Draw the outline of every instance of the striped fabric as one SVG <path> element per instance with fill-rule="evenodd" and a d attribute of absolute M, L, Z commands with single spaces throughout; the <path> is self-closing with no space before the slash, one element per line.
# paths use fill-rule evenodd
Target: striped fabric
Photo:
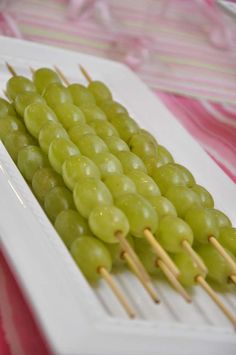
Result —
<path fill-rule="evenodd" d="M 108 31 L 106 26 L 102 23 L 98 8 L 79 19 L 72 21 L 66 16 L 67 12 L 68 0 L 5 0 L 8 7 L 4 10 L 15 21 L 23 38 L 34 41 L 63 47 L 99 56 L 120 60 L 124 60 L 125 45 L 115 45 L 116 35 L 129 35 L 135 38 L 142 37 L 146 39 L 146 50 L 143 63 L 136 72 L 157 94 L 186 128 L 200 143 L 225 172 L 236 182 L 236 37 L 236 25 L 232 18 L 225 19 L 232 32 L 234 43 L 231 50 L 220 50 L 212 46 L 206 34 L 206 24 L 197 9 L 192 7 L 192 1 L 175 1 L 164 17 L 163 6 L 166 0 L 107 0 L 111 10 L 113 27 L 112 31 Z M 0 277 L 1 281 L 0 296 L 0 307 L 5 305 L 1 313 L 6 328 L 11 330 L 11 349 L 18 355 L 47 355 L 47 350 L 20 292 L 2 255 L 0 253 Z M 0 33 L 7 35 L 14 35 L 17 31 L 11 31 L 1 15 L 1 0 L 0 1 Z M 9 355 L 10 351 L 3 337 L 3 331 L 0 326 L 0 355 Z"/>

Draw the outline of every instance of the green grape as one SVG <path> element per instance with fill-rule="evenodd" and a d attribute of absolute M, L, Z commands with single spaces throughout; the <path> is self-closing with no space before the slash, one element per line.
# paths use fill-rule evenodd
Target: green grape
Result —
<path fill-rule="evenodd" d="M 135 245 L 135 250 L 140 260 L 148 273 L 153 276 L 159 276 L 160 274 L 160 270 L 157 266 L 156 264 L 157 260 L 157 256 L 148 242 L 144 239 L 140 239 L 136 238 L 134 243 Z"/>
<path fill-rule="evenodd" d="M 56 72 L 48 68 L 41 68 L 34 71 L 33 76 L 33 80 L 38 92 L 41 94 L 42 94 L 45 89 L 49 84 L 56 83 L 60 84 L 61 82 L 61 81 Z"/>
<path fill-rule="evenodd" d="M 220 237 L 219 236 L 219 230 L 216 217 L 215 217 L 209 209 L 207 209 L 200 207 L 196 207 L 192 208 L 186 213 L 185 218 L 186 222 L 188 223 L 192 230 L 194 234 L 194 238 L 195 238 L 197 242 L 204 243 L 208 243 L 208 241 L 209 237 L 213 236 L 216 238 Z"/>
<path fill-rule="evenodd" d="M 18 94 L 15 99 L 14 101 L 14 105 L 17 112 L 21 117 L 24 117 L 24 112 L 27 106 L 28 106 L 33 103 L 38 102 L 36 103 L 46 104 L 46 103 L 42 96 L 34 92 L 23 92 L 19 94 Z"/>
<path fill-rule="evenodd" d="M 123 174 L 111 174 L 107 176 L 106 176 L 104 180 L 104 182 L 110 191 L 112 195 L 115 199 L 124 194 L 131 193 L 136 193 L 136 188 L 134 182 L 127 176 Z"/>
<path fill-rule="evenodd" d="M 146 173 L 146 168 L 143 162 L 138 156 L 131 152 L 127 151 L 121 151 L 116 153 L 116 156 L 120 161 L 123 167 L 123 169 L 125 173 L 126 174 L 134 170 L 138 170 L 143 172 Z"/>
<path fill-rule="evenodd" d="M 93 134 L 88 134 L 83 136 L 78 140 L 77 145 L 79 148 L 82 154 L 89 157 L 91 159 L 93 159 L 96 154 L 106 152 L 108 151 L 108 149 L 104 141 L 99 137 Z"/>
<path fill-rule="evenodd" d="M 129 146 L 131 151 L 137 155 L 142 159 L 146 159 L 153 158 L 157 157 L 157 144 L 153 142 L 154 141 L 145 135 L 146 134 L 137 133 L 132 136 L 129 141 Z"/>
<path fill-rule="evenodd" d="M 201 206 L 200 198 L 198 196 L 193 190 L 185 186 L 172 186 L 167 190 L 166 194 L 166 198 L 170 200 L 174 206 L 176 210 L 179 217 L 183 218 L 189 209 L 196 206 Z"/>
<path fill-rule="evenodd" d="M 70 209 L 74 209 L 73 197 L 72 196 L 71 192 L 66 188 L 62 186 L 57 186 L 52 189 L 45 195 L 44 202 L 44 208 L 49 218 L 53 223 L 55 222 L 56 218 L 62 211 Z"/>
<path fill-rule="evenodd" d="M 130 117 L 126 114 L 118 114 L 116 115 L 109 118 L 109 119 L 113 126 L 115 127 L 121 138 L 122 139 L 126 142 L 128 142 L 133 135 L 139 132 L 139 128 L 137 123 Z"/>
<path fill-rule="evenodd" d="M 197 185 L 197 184 L 193 186 L 192 189 L 195 193 L 197 193 L 200 199 L 202 206 L 208 208 L 213 208 L 214 206 L 214 201 L 212 196 L 205 188 L 200 185 Z"/>
<path fill-rule="evenodd" d="M 90 234 L 90 230 L 87 221 L 77 212 L 75 210 L 67 209 L 68 210 L 64 210 L 57 215 L 54 226 L 58 233 L 61 238 L 67 247 L 68 249 L 76 239 L 85 235 L 86 235 Z"/>
<path fill-rule="evenodd" d="M 133 170 L 135 171 L 130 171 L 127 175 L 134 183 L 136 187 L 138 193 L 147 199 L 151 197 L 160 196 L 160 191 L 158 187 L 152 178 L 145 173 L 141 171 L 137 170 Z"/>
<path fill-rule="evenodd" d="M 170 163 L 174 163 L 174 160 L 171 154 L 164 146 L 160 145 L 158 145 L 157 148 L 157 152 L 156 167 L 159 167 L 166 164 Z"/>
<path fill-rule="evenodd" d="M 124 151 L 129 151 L 129 147 L 128 147 L 127 143 L 120 138 L 115 136 L 112 136 L 108 137 L 104 137 L 103 139 L 106 144 L 107 144 L 108 148 L 111 153 L 116 155 L 117 152 Z"/>
<path fill-rule="evenodd" d="M 94 163 L 98 166 L 99 170 L 100 170 L 102 179 L 106 178 L 108 175 L 113 174 L 121 174 L 123 173 L 123 169 L 121 164 L 117 157 L 112 154 L 108 152 L 104 152 L 94 155 L 94 157 L 92 159 Z"/>
<path fill-rule="evenodd" d="M 59 120 L 62 124 L 66 130 L 68 130 L 74 126 L 79 123 L 85 123 L 85 117 L 82 111 L 75 105 L 69 102 L 65 102 L 59 104 L 55 106 L 54 110 Z"/>
<path fill-rule="evenodd" d="M 172 163 L 172 167 L 173 166 L 181 172 L 185 180 L 186 186 L 191 188 L 192 187 L 196 185 L 195 179 L 194 178 L 190 171 L 185 167 L 181 165 L 176 163 Z"/>
<path fill-rule="evenodd" d="M 98 168 L 93 161 L 88 158 L 84 156 L 73 156 L 67 159 L 66 159 L 62 167 L 62 172 L 63 178 L 65 183 L 69 189 L 73 190 L 76 184 L 79 180 L 84 178 L 87 177 L 91 177 L 99 179 L 102 177 Z"/>
<path fill-rule="evenodd" d="M 48 121 L 50 122 L 45 123 L 40 130 L 38 140 L 39 140 L 39 144 L 44 153 L 48 154 L 49 147 L 52 141 L 56 138 L 60 138 L 69 139 L 68 135 L 66 131 L 61 124 L 53 121 Z"/>
<path fill-rule="evenodd" d="M 15 100 L 16 96 L 21 93 L 24 92 L 32 92 L 36 93 L 36 88 L 33 82 L 28 79 L 27 78 L 22 76 L 17 75 L 12 77 L 8 80 L 6 88 L 7 96 L 8 96 L 10 100 Z"/>
<path fill-rule="evenodd" d="M 21 121 L 17 118 L 14 116 L 5 116 L 5 117 L 0 119 L 0 139 L 4 140 L 10 133 L 17 132 L 25 132 L 25 128 Z"/>
<path fill-rule="evenodd" d="M 87 122 L 89 123 L 92 121 L 101 121 L 103 122 L 107 120 L 106 114 L 97 106 L 93 104 L 94 105 L 84 105 L 80 106 L 81 109 L 85 116 Z"/>
<path fill-rule="evenodd" d="M 57 118 L 55 114 L 51 109 L 50 107 L 45 104 L 39 103 L 40 102 L 35 102 L 26 107 L 25 111 L 24 112 L 24 121 L 27 128 L 31 135 L 32 135 L 36 138 L 38 138 L 39 132 L 45 123 L 50 122 L 48 121 L 58 122 Z"/>
<path fill-rule="evenodd" d="M 215 217 L 217 221 L 217 224 L 219 228 L 227 227 L 231 227 L 232 225 L 231 221 L 230 220 L 223 212 L 216 209 L 210 209 L 211 212 Z"/>
<path fill-rule="evenodd" d="M 90 282 L 94 282 L 98 281 L 100 277 L 99 270 L 100 267 L 104 267 L 107 271 L 111 271 L 112 266 L 112 262 L 111 257 L 108 250 L 103 243 L 93 237 L 83 236 L 76 239 L 72 244 L 70 250 L 72 256 L 76 263 L 79 267 L 81 271 L 84 275 Z"/>
<path fill-rule="evenodd" d="M 14 161 L 15 162 L 17 162 L 18 153 L 22 148 L 27 146 L 30 145 L 34 145 L 35 143 L 34 139 L 28 134 L 20 131 L 13 131 L 15 132 L 9 134 L 5 137 L 4 142 L 5 147 L 10 155 Z"/>
<path fill-rule="evenodd" d="M 64 183 L 60 175 L 55 172 L 52 168 L 48 167 L 44 167 L 39 169 L 34 173 L 32 180 L 32 188 L 34 193 L 39 202 L 43 204 L 46 194 L 55 187 L 58 186 L 64 186 Z"/>
<path fill-rule="evenodd" d="M 89 177 L 87 177 L 80 180 L 75 186 L 73 192 L 74 201 L 77 208 L 79 212 L 83 217 L 88 218 L 93 209 L 97 206 L 108 205 L 113 205 L 113 200 L 112 196 L 110 192 L 104 183 L 98 179 Z"/>
<path fill-rule="evenodd" d="M 107 243 L 105 244 L 107 248 L 108 249 L 112 259 L 112 268 L 116 268 L 117 269 L 121 267 L 125 266 L 126 262 L 124 258 L 123 257 L 124 250 L 120 243 L 116 243 L 110 244 L 112 243 Z M 129 233 L 126 238 L 126 240 L 130 245 L 133 249 L 134 248 L 134 244 L 133 239 Z"/>
<path fill-rule="evenodd" d="M 130 231 L 133 236 L 138 237 L 143 237 L 145 229 L 149 229 L 152 233 L 156 232 L 158 224 L 158 218 L 156 213 L 154 209 L 150 203 L 146 199 L 141 196 L 137 194 L 130 193 L 119 196 L 116 200 L 117 207 L 121 209 L 125 214 L 128 219 L 130 226 Z"/>
<path fill-rule="evenodd" d="M 172 185 L 177 186 L 187 186 L 187 184 L 182 172 L 174 166 L 175 165 L 170 163 L 162 166 L 158 168 L 154 168 L 152 172 L 152 177 L 160 189 L 162 194 L 166 195 L 165 194 L 167 191 Z"/>
<path fill-rule="evenodd" d="M 13 107 L 9 102 L 2 98 L 0 98 L 0 119 L 10 115 L 10 116 L 14 116 L 16 113 Z"/>
<path fill-rule="evenodd" d="M 112 95 L 109 89 L 103 82 L 99 81 L 91 81 L 88 86 L 88 90 L 92 93 L 95 98 L 96 102 L 98 103 L 105 100 L 112 100 Z"/>
<path fill-rule="evenodd" d="M 73 103 L 72 98 L 68 89 L 61 84 L 59 83 L 52 83 L 48 85 L 47 86 L 43 92 L 43 94 L 42 94 L 47 103 L 53 110 L 56 109 L 59 104 L 66 103 Z"/>
<path fill-rule="evenodd" d="M 42 153 L 41 149 L 38 146 L 30 145 L 23 148 L 18 152 L 17 165 L 20 171 L 24 177 L 28 182 L 31 182 L 33 178 L 34 173 L 39 169 L 43 167 L 48 165 L 48 161 L 46 156 Z"/>
<path fill-rule="evenodd" d="M 141 134 L 145 136 L 145 137 L 153 142 L 153 144 L 157 146 L 158 144 L 156 139 L 151 133 L 144 129 L 140 129 L 139 132 Z"/>
<path fill-rule="evenodd" d="M 107 137 L 111 137 L 118 136 L 118 133 L 113 125 L 107 121 L 95 120 L 90 122 L 90 126 L 92 126 L 96 132 L 96 133 L 99 137 L 103 139 Z"/>
<path fill-rule="evenodd" d="M 229 277 L 232 272 L 231 268 L 225 260 L 219 253 L 212 245 L 201 245 L 197 250 L 197 252 L 203 260 L 208 270 L 208 274 L 207 276 L 212 280 L 220 284 L 227 284 L 229 280 Z M 227 252 L 230 254 L 229 250 Z"/>
<path fill-rule="evenodd" d="M 220 228 L 220 232 L 219 241 L 222 245 L 224 247 L 234 254 L 236 257 L 236 228 L 235 228 L 227 226 L 225 227 Z"/>
<path fill-rule="evenodd" d="M 126 108 L 119 103 L 115 101 L 111 100 L 100 101 L 99 104 L 100 108 L 104 111 L 106 115 L 109 120 L 113 117 L 118 114 L 128 114 Z"/>
<path fill-rule="evenodd" d="M 172 216 L 177 217 L 177 213 L 175 208 L 173 204 L 166 198 L 163 196 L 155 196 L 153 197 L 149 197 L 149 201 L 156 211 L 157 214 L 159 218 L 160 219 L 166 216 Z"/>
<path fill-rule="evenodd" d="M 80 84 L 72 84 L 68 86 L 68 89 L 73 100 L 73 103 L 78 106 L 87 105 L 87 106 L 94 105 L 96 104 L 95 99 L 92 93 L 84 86 Z"/>
<path fill-rule="evenodd" d="M 195 285 L 197 276 L 201 275 L 201 276 L 205 277 L 205 276 L 201 270 L 196 265 L 188 254 L 184 252 L 173 255 L 173 260 L 176 265 L 180 271 L 179 281 L 186 287 L 190 287 Z"/>
<path fill-rule="evenodd" d="M 191 229 L 187 223 L 183 220 L 177 217 L 172 216 L 168 215 L 168 216 L 162 218 L 160 221 L 159 227 L 156 234 L 158 240 L 164 248 L 169 252 L 174 253 L 178 253 L 183 251 L 182 243 L 185 239 L 191 246 L 193 242 L 193 233 Z"/>
<path fill-rule="evenodd" d="M 72 156 L 76 156 L 80 154 L 80 152 L 76 145 L 73 143 L 68 139 L 62 138 L 55 138 L 51 143 L 49 147 L 48 156 L 50 163 L 56 172 L 60 174 L 62 173 L 62 166 L 66 159 Z"/>
<path fill-rule="evenodd" d="M 124 237 L 128 234 L 129 230 L 129 223 L 125 215 L 121 210 L 114 206 L 109 205 L 107 206 L 98 206 L 93 209 L 89 216 L 89 225 L 92 231 L 95 235 L 97 237 L 103 241 L 107 243 L 118 243 L 118 240 L 116 236 L 117 233 L 121 233 Z"/>
<path fill-rule="evenodd" d="M 82 123 L 78 123 L 80 124 L 76 124 L 76 125 L 69 129 L 68 133 L 73 143 L 77 144 L 82 136 L 86 135 L 87 134 L 92 134 L 96 135 L 96 133 L 94 129 L 90 126 L 88 124 Z"/>

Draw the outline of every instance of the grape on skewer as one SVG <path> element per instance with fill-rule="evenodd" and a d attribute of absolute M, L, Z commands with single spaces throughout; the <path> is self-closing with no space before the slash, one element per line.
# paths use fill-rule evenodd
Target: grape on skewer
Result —
<path fill-rule="evenodd" d="M 112 123 L 113 123 L 120 134 L 125 134 L 124 140 L 129 140 L 131 136 L 139 131 L 139 128 L 136 122 L 128 116 L 125 108 L 118 104 L 113 101 L 104 101 L 102 106 L 110 119 L 113 119 Z M 144 228 L 142 232 L 145 237 L 154 248 L 158 255 L 167 265 L 176 277 L 180 273 L 174 264 L 171 259 L 157 241 L 148 228 Z M 145 166 L 140 158 L 131 152 L 122 151 L 117 153 L 118 158 L 122 161 L 123 168 L 125 172 L 130 170 L 131 165 L 133 169 L 140 170 L 146 172 Z M 85 76 L 90 84 L 93 82 L 88 73 Z M 86 70 L 80 66 L 83 74 L 85 74 Z M 114 111 L 116 111 L 116 115 L 113 115 Z"/>
<path fill-rule="evenodd" d="M 181 271 L 180 278 L 181 282 L 186 286 L 190 287 L 196 284 L 200 285 L 200 286 L 210 297 L 214 302 L 222 311 L 231 322 L 236 328 L 236 319 L 229 309 L 223 303 L 219 298 L 215 292 L 211 287 L 205 280 L 205 274 L 200 271 L 197 266 L 193 262 L 191 258 L 185 253 L 181 253 L 174 255 L 175 262 Z"/>
<path fill-rule="evenodd" d="M 111 257 L 107 249 L 104 244 L 97 240 L 93 237 L 87 236 L 83 236 L 76 239 L 72 244 L 70 248 L 71 254 L 85 276 L 92 282 L 97 281 L 101 277 L 105 280 L 112 290 L 121 304 L 123 306 L 130 318 L 135 318 L 135 312 L 128 302 L 119 288 L 112 277 L 109 272 L 110 272 L 112 265 Z"/>
<path fill-rule="evenodd" d="M 216 250 L 220 253 L 225 260 L 230 266 L 233 273 L 236 273 L 236 263 L 222 246 L 217 239 L 219 238 L 219 229 L 218 222 L 216 218 L 210 209 L 208 209 L 201 207 L 195 207 L 190 209 L 187 213 L 185 217 L 186 222 L 188 223 L 193 231 L 195 239 L 200 243 L 206 244 L 209 243 L 213 245 Z"/>

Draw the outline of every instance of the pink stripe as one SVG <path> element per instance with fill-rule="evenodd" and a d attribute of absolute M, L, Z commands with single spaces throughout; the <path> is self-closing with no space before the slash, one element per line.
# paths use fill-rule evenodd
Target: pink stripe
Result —
<path fill-rule="evenodd" d="M 229 111 L 224 109 L 224 107 L 222 105 L 213 103 L 214 104 L 212 104 L 215 109 L 216 109 L 221 113 L 226 116 L 230 119 L 234 121 L 235 123 L 236 121 L 236 104 L 234 107 L 233 105 L 234 111 L 235 113 L 230 112 L 230 109 Z"/>

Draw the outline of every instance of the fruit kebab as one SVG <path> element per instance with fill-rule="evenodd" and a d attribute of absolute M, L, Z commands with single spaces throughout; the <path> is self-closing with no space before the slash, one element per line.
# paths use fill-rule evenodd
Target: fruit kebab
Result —
<path fill-rule="evenodd" d="M 140 130 L 136 122 L 124 113 L 115 115 L 107 111 L 108 118 L 117 130 L 123 140 L 127 142 L 131 151 L 121 151 L 114 154 L 120 159 L 125 174 L 131 174 L 130 176 L 138 187 L 138 192 L 148 200 L 160 196 L 160 191 L 157 183 L 151 177 L 146 174 L 147 170 L 145 165 L 143 162 L 148 161 L 151 159 L 157 159 L 158 146 L 154 137 L 144 130 Z M 161 250 L 160 246 L 157 242 L 157 240 L 149 231 L 145 231 L 144 235 L 156 251 L 159 257 L 163 259 L 175 274 L 176 271 L 176 270 L 167 258 L 160 254 Z M 181 247 L 186 250 L 193 259 L 197 265 L 206 272 L 206 268 L 197 254 L 192 248 L 188 239 L 183 239 L 181 242 Z M 98 88 L 101 87 L 104 92 L 106 87 L 103 83 L 92 81 L 87 72 L 86 77 L 89 82 L 88 90 L 89 88 L 93 93 L 96 86 L 95 97 L 99 103 L 104 102 L 99 96 L 99 92 Z M 194 179 L 190 173 L 183 167 L 179 166 L 179 169 L 183 170 L 182 174 L 184 178 L 184 182 L 194 183 Z M 106 101 L 111 100 L 111 95 L 107 94 L 106 97 Z M 84 75 L 86 73 L 85 69 L 80 67 Z"/>
<path fill-rule="evenodd" d="M 197 284 L 208 294 L 213 301 L 221 310 L 236 328 L 236 319 L 228 308 L 224 304 L 219 298 L 215 292 L 210 285 L 206 282 L 205 277 L 206 276 L 193 262 L 189 255 L 185 253 L 179 253 L 172 256 L 181 271 L 180 280 L 185 287 L 191 287 Z"/>
<path fill-rule="evenodd" d="M 69 140 L 66 131 L 61 126 L 61 125 L 55 122 L 50 122 L 50 120 L 46 123 L 48 117 L 41 116 L 43 117 L 40 122 L 40 116 L 38 113 L 36 122 L 33 122 L 33 114 L 32 105 L 30 105 L 25 112 L 25 120 L 28 125 L 29 130 L 37 137 L 38 135 L 40 144 L 46 153 L 48 152 L 50 163 L 58 173 L 61 173 L 62 163 L 70 156 L 73 158 L 77 158 L 77 169 L 79 164 L 81 169 L 79 173 L 81 177 L 93 174 L 98 178 L 99 172 L 95 165 L 88 159 L 82 156 L 78 157 L 79 151 Z M 137 267 L 128 254 L 130 253 L 137 263 L 138 260 L 140 266 L 141 265 L 131 248 L 128 248 L 127 244 L 123 243 L 124 249 L 130 250 L 122 255 L 140 280 L 155 302 L 159 302 L 159 301 L 151 284 L 143 280 Z M 58 194 L 66 194 L 66 191 L 60 191 L 63 189 L 58 187 L 58 191 L 51 192 L 47 198 L 45 204 L 46 209 L 50 218 L 55 220 L 55 215 L 58 211 L 50 210 L 50 206 L 52 206 L 51 200 L 55 201 L 59 205 L 60 205 L 56 198 Z M 73 108 L 73 114 L 69 118 L 75 118 L 75 120 L 68 120 L 67 124 L 77 124 L 78 118 L 79 115 L 74 115 L 75 110 L 72 106 L 68 108 Z M 40 69 L 40 76 L 43 72 L 43 69 Z M 147 273 L 142 266 L 142 272 L 144 269 L 146 277 Z M 118 239 L 122 241 L 121 235 Z M 70 103 L 62 103 L 61 105 L 68 104 Z M 37 113 L 39 110 L 39 105 L 37 108 Z M 64 92 L 62 98 L 64 101 Z M 68 179 L 65 179 L 67 184 Z M 53 141 L 51 145 L 49 144 Z"/>
<path fill-rule="evenodd" d="M 96 160 L 100 165 L 104 167 L 104 160 L 108 169 L 113 165 L 114 170 L 107 173 L 122 173 L 121 167 L 116 158 L 110 154 L 107 154 L 104 144 L 98 136 L 96 139 L 98 144 L 93 144 L 94 139 L 93 135 L 87 135 L 77 140 L 77 144 L 82 153 L 86 155 L 90 158 Z M 137 169 L 143 169 L 145 172 L 146 170 L 145 166 L 139 157 L 133 153 L 129 151 L 121 151 L 116 154 L 118 158 L 120 158 L 122 165 L 124 171 L 130 171 L 130 168 Z M 149 241 L 152 237 L 152 243 L 155 244 L 155 248 L 159 255 L 168 266 L 175 275 L 177 276 L 179 273 L 177 269 L 166 252 L 163 250 L 154 237 L 154 236 L 150 237 L 150 231 L 146 230 L 144 232 L 144 236 L 148 235 Z M 133 119 L 129 118 L 129 127 L 126 127 L 127 134 L 131 135 L 139 129 L 138 126 Z M 78 87 L 77 96 L 73 98 L 78 103 L 77 98 L 79 95 L 79 89 Z M 118 133 L 126 131 L 125 130 L 118 128 Z M 111 97 L 108 90 L 106 96 Z M 89 145 L 90 150 L 85 149 Z M 87 88 L 85 92 L 90 92 Z M 65 83 L 69 84 L 68 79 Z M 107 171 L 105 170 L 104 179 Z M 67 87 L 70 88 L 71 84 Z M 103 98 L 105 95 L 103 92 Z M 60 75 L 61 71 L 58 72 Z M 134 130 L 131 128 L 134 127 Z M 104 90 L 105 93 L 105 87 Z"/>
<path fill-rule="evenodd" d="M 67 113 L 66 119 L 67 123 L 71 123 L 71 127 L 79 121 L 84 122 L 83 113 L 71 102 L 70 93 L 58 82 L 59 78 L 56 81 L 57 74 L 51 70 L 42 68 L 34 72 L 34 79 L 36 86 L 41 90 L 43 90 L 43 85 L 45 86 L 47 82 L 44 78 L 45 72 L 46 70 L 46 77 L 50 79 L 50 83 L 44 89 L 43 94 L 48 104 L 55 109 L 57 101 L 61 107 L 66 105 Z M 52 109 L 41 103 L 35 102 L 29 105 L 25 111 L 24 119 L 27 126 L 31 133 L 36 137 L 39 135 L 39 131 L 42 126 L 47 120 L 58 121 Z M 73 155 L 77 154 L 78 150 L 74 144 L 68 140 L 63 140 L 59 133 L 60 140 L 54 143 L 49 154 L 49 160 L 51 156 L 51 162 L 53 166 L 58 173 L 61 173 L 62 161 L 69 156 L 66 154 Z M 146 279 L 148 279 L 147 274 L 138 261 L 137 256 L 134 261 Z M 11 82 L 7 90 L 11 91 Z M 59 156 L 55 157 L 58 148 Z M 45 128 L 45 135 L 47 135 L 47 130 Z M 60 142 L 62 146 L 57 148 Z M 64 116 L 59 114 L 59 118 Z M 16 74 L 13 68 L 12 71 Z M 44 137 L 43 136 L 41 140 L 42 142 Z M 14 76 L 12 79 L 16 80 Z M 125 241 L 123 245 L 125 248 Z M 96 144 L 99 145 L 100 141 Z M 105 146 L 105 143 L 101 143 Z M 59 159 L 61 154 L 61 160 Z M 42 137 L 43 133 L 41 133 Z M 133 257 L 135 256 L 129 255 Z"/>

